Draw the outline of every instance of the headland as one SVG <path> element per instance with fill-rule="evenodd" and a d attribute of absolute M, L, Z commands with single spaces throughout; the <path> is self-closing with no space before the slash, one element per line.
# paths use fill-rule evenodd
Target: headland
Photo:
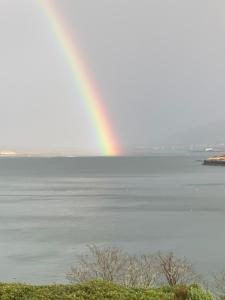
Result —
<path fill-rule="evenodd" d="M 210 157 L 205 160 L 204 160 L 203 164 L 206 165 L 218 165 L 225 166 L 225 155 L 220 155 L 222 156 L 216 156 Z"/>

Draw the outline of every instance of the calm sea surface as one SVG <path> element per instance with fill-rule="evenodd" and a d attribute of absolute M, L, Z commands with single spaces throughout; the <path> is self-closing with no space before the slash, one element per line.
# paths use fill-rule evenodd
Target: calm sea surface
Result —
<path fill-rule="evenodd" d="M 100 245 L 116 245 L 128 252 L 133 253 L 153 252 L 159 250 L 174 250 L 177 254 L 186 256 L 195 262 L 198 269 L 203 273 L 219 270 L 222 264 L 225 268 L 225 167 L 203 166 L 199 160 L 203 158 L 204 153 L 194 154 L 185 155 L 112 158 L 0 158 L 0 281 L 22 281 L 39 283 L 56 282 L 63 282 L 70 265 L 76 260 L 76 255 L 86 252 L 86 245 L 93 243 Z"/>

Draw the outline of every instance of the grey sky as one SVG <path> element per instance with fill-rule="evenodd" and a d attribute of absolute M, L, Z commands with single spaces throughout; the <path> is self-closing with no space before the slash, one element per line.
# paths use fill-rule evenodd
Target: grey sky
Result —
<path fill-rule="evenodd" d="M 224 118 L 225 102 L 225 2 L 220 0 L 55 0 L 56 6 L 64 16 L 68 25 L 82 49 L 103 96 L 123 145 L 147 145 L 163 141 L 176 132 Z M 95 147 L 88 117 L 79 98 L 72 80 L 71 73 L 66 63 L 62 52 L 53 36 L 46 19 L 38 5 L 38 0 L 0 0 L 0 35 L 1 39 L 0 56 L 0 78 L 1 82 L 0 97 L 0 122 L 1 146 L 25 149 L 55 149 L 68 147 L 86 151 L 94 151 Z"/>

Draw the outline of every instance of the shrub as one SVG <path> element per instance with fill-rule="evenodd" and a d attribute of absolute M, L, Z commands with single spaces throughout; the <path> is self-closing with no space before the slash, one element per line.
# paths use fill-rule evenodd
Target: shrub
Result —
<path fill-rule="evenodd" d="M 188 292 L 187 299 L 190 300 L 215 300 L 215 299 L 212 294 L 199 287 L 191 286 L 190 285 Z"/>
<path fill-rule="evenodd" d="M 3 300 L 215 300 L 212 295 L 199 287 L 195 286 L 186 287 L 182 286 L 173 288 L 171 287 L 166 287 L 150 289 L 134 288 L 130 288 L 105 281 L 96 280 L 74 285 L 54 285 L 38 286 L 18 284 L 0 284 L 0 299 Z"/>
<path fill-rule="evenodd" d="M 167 284 L 171 286 L 181 285 L 185 285 L 200 281 L 200 277 L 195 271 L 193 266 L 191 262 L 188 261 L 185 257 L 181 258 L 180 257 L 176 257 L 173 252 L 163 253 L 159 252 L 158 254 L 159 264 L 159 272 L 161 276 L 162 282 L 162 284 Z"/>
<path fill-rule="evenodd" d="M 159 286 L 167 284 L 172 287 L 179 285 L 185 285 L 200 281 L 200 277 L 194 270 L 192 263 L 185 258 L 176 257 L 173 252 L 141 255 L 129 255 L 125 253 L 118 248 L 114 247 L 98 247 L 94 245 L 88 247 L 88 254 L 79 256 L 76 265 L 72 266 L 70 272 L 67 273 L 67 278 L 70 283 L 80 283 L 86 281 L 98 279 L 109 281 L 129 287 L 148 288 L 155 286 Z"/>
<path fill-rule="evenodd" d="M 154 286 L 159 273 L 157 264 L 156 266 L 156 257 L 153 255 L 141 255 L 139 256 L 126 254 L 116 247 L 105 247 L 101 248 L 94 245 L 88 247 L 89 253 L 78 257 L 78 261 L 76 265 L 71 267 L 71 269 L 66 276 L 70 283 L 79 283 L 90 280 L 99 279 L 109 281 L 131 287 L 135 287 L 148 288 Z"/>
<path fill-rule="evenodd" d="M 173 292 L 168 293 L 163 291 L 159 289 L 148 289 L 150 290 L 128 288 L 126 287 L 117 285 L 110 282 L 102 281 L 91 281 L 80 284 L 74 285 L 60 285 L 38 286 L 27 285 L 17 284 L 0 284 L 0 299 L 3 300 L 61 300 L 132 300 L 173 300 Z"/>
<path fill-rule="evenodd" d="M 174 291 L 174 300 L 187 300 L 188 298 L 188 287 L 184 286 L 181 286 L 177 288 Z"/>

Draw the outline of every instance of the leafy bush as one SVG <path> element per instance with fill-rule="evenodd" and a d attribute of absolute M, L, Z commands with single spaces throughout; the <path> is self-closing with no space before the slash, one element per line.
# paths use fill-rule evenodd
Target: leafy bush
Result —
<path fill-rule="evenodd" d="M 173 288 L 171 287 L 166 287 L 150 289 L 136 288 L 130 288 L 111 283 L 111 282 L 96 280 L 74 285 L 55 285 L 39 286 L 19 284 L 0 284 L 0 299 L 3 300 L 215 300 L 211 294 L 203 290 L 197 286 L 192 286 L 188 287 L 182 286 Z"/>
<path fill-rule="evenodd" d="M 211 293 L 208 292 L 197 286 L 193 286 L 195 285 L 191 286 L 190 285 L 188 292 L 187 299 L 190 300 L 214 300 L 214 298 Z"/>
<path fill-rule="evenodd" d="M 27 285 L 17 284 L 0 284 L 0 300 L 64 300 L 124 300 L 151 300 L 155 299 L 162 300 L 173 300 L 173 292 L 165 292 L 159 289 L 134 289 L 121 286 L 109 282 L 99 281 L 92 281 L 84 283 L 75 285 L 60 285 L 38 286 Z"/>

